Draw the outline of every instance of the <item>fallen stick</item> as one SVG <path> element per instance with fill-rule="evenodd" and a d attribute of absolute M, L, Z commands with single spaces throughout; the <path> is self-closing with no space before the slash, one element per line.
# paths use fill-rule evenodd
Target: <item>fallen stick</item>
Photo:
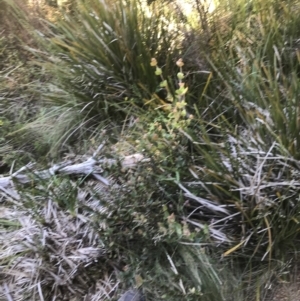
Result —
<path fill-rule="evenodd" d="M 97 180 L 110 187 L 110 181 L 102 176 L 101 174 L 105 168 L 109 168 L 120 163 L 122 169 L 133 168 L 139 163 L 149 162 L 149 159 L 145 159 L 143 155 L 139 153 L 127 156 L 119 160 L 103 158 L 97 160 L 96 156 L 103 146 L 102 144 L 92 156 L 92 157 L 83 162 L 75 164 L 71 161 L 68 161 L 56 164 L 47 170 L 37 171 L 32 171 L 34 164 L 30 163 L 9 176 L 4 177 L 0 177 L 0 190 L 1 190 L 12 197 L 16 197 L 14 185 L 15 183 L 24 184 L 30 183 L 34 180 L 43 179 L 47 179 L 55 175 L 77 175 L 79 174 L 87 176 L 93 176 Z M 28 170 L 32 174 L 28 176 Z"/>

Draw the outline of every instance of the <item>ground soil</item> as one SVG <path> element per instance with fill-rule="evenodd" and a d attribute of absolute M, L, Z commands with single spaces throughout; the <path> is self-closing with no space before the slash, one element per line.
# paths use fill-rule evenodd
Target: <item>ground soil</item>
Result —
<path fill-rule="evenodd" d="M 265 301 L 300 301 L 300 265 L 297 265 L 297 266 L 291 274 L 290 281 L 285 282 L 283 281 L 279 281 L 270 289 L 270 293 L 268 297 Z"/>

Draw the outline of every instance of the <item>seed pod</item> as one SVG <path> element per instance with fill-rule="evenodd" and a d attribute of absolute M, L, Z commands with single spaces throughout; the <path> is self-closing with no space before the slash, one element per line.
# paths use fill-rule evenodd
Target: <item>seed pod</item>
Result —
<path fill-rule="evenodd" d="M 162 72 L 161 68 L 157 67 L 155 72 L 156 73 L 154 74 L 158 76 L 162 74 Z"/>

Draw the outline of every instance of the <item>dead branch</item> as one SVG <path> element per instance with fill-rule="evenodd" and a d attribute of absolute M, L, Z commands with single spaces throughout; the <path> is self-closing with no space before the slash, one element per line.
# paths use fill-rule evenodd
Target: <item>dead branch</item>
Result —
<path fill-rule="evenodd" d="M 102 149 L 103 145 L 100 145 L 96 152 L 84 162 L 74 164 L 73 160 L 59 163 L 46 170 L 36 171 L 33 170 L 34 164 L 30 163 L 8 176 L 4 177 L 0 177 L 0 189 L 7 195 L 15 199 L 19 199 L 15 187 L 14 183 L 23 184 L 31 183 L 32 181 L 48 179 L 55 175 L 78 175 L 93 176 L 97 180 L 101 182 L 106 186 L 110 186 L 110 181 L 102 176 L 103 170 L 106 168 L 110 168 L 119 164 L 122 169 L 133 168 L 139 163 L 148 162 L 150 159 L 145 159 L 143 155 L 138 153 L 123 158 L 119 160 L 106 158 L 96 159 L 98 153 Z"/>

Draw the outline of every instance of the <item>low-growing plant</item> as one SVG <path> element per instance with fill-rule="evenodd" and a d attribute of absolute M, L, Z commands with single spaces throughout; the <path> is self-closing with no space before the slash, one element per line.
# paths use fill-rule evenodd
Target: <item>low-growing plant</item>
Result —
<path fill-rule="evenodd" d="M 168 82 L 164 78 L 162 74 L 162 69 L 158 67 L 156 58 L 152 58 L 150 65 L 156 68 L 155 75 L 160 76 L 161 80 L 159 84 L 159 89 L 165 90 L 166 94 L 166 100 L 168 103 L 165 102 L 155 95 L 154 99 L 157 98 L 162 104 L 162 106 L 158 106 L 154 109 L 158 109 L 162 108 L 165 111 L 170 112 L 168 117 L 173 120 L 171 127 L 175 129 L 175 128 L 179 128 L 182 126 L 179 121 L 183 117 L 187 117 L 186 106 L 187 104 L 185 100 L 185 96 L 188 90 L 183 81 L 184 75 L 182 68 L 184 64 L 181 58 L 176 63 L 180 70 L 177 74 L 177 80 L 178 78 L 177 87 L 175 91 L 175 97 L 173 94 L 169 86 Z"/>

